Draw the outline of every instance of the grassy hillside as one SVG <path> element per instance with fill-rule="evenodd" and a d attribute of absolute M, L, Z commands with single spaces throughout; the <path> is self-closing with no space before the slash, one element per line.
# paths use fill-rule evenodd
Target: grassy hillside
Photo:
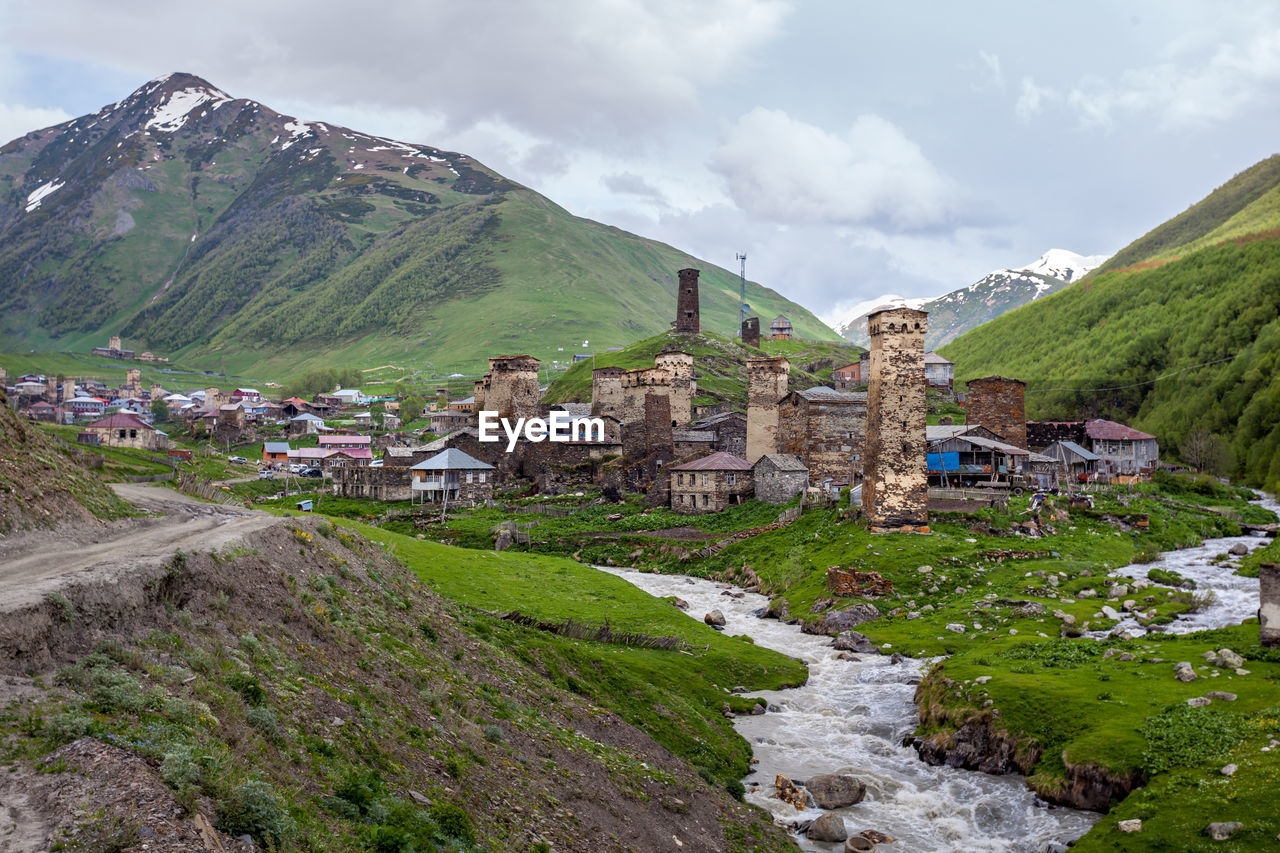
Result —
<path fill-rule="evenodd" d="M 667 329 L 674 315 L 676 271 L 689 265 L 703 270 L 703 323 L 726 334 L 737 330 L 737 276 L 673 248 L 576 216 L 461 154 L 379 138 L 319 122 L 303 123 L 247 99 L 230 99 L 197 77 L 173 74 L 96 113 L 30 134 L 0 149 L 0 349 L 85 350 L 122 331 L 125 345 L 249 375 L 290 376 L 334 364 L 476 371 L 490 355 L 519 352 L 567 362 L 571 351 L 622 344 Z M 747 300 L 762 317 L 785 312 L 800 335 L 824 340 L 837 337 L 812 314 L 773 291 L 749 282 Z M 181 96 L 207 99 L 175 126 L 155 123 Z"/>
<path fill-rule="evenodd" d="M 700 399 L 729 402 L 735 408 L 746 409 L 746 358 L 766 355 L 787 357 L 791 363 L 790 388 L 794 390 L 830 383 L 832 370 L 857 359 L 863 348 L 836 342 L 790 340 L 780 341 L 764 340 L 760 350 L 743 346 L 740 341 L 709 332 L 690 336 L 672 331 L 635 342 L 619 351 L 600 353 L 593 359 L 576 363 L 550 385 L 544 399 L 549 403 L 591 400 L 592 370 L 598 367 L 615 366 L 630 369 L 653 366 L 655 355 L 666 350 L 680 350 L 695 355 L 695 374 Z"/>
<path fill-rule="evenodd" d="M 1144 262 L 1166 260 L 1231 239 L 1267 231 L 1280 225 L 1280 155 L 1273 155 L 1235 176 L 1204 199 L 1132 243 L 1103 264 L 1094 274 L 1121 269 Z"/>

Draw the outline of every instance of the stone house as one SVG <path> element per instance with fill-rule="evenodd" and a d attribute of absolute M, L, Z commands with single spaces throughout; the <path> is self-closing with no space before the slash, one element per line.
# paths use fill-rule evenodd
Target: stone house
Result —
<path fill-rule="evenodd" d="M 809 481 L 809 470 L 799 458 L 784 454 L 764 454 L 752 468 L 755 493 L 756 499 L 773 504 L 783 504 L 807 489 Z"/>
<path fill-rule="evenodd" d="M 408 467 L 375 467 L 343 466 L 332 469 L 332 492 L 333 496 L 385 501 L 411 500 L 413 496 L 411 476 Z"/>
<path fill-rule="evenodd" d="M 305 412 L 289 420 L 289 433 L 291 437 L 295 437 L 317 433 L 324 429 L 324 422 L 322 418 L 308 412 Z"/>
<path fill-rule="evenodd" d="M 750 497 L 754 490 L 752 467 L 745 459 L 725 452 L 717 452 L 691 461 L 670 466 L 670 490 L 672 510 L 682 514 L 699 514 L 722 511 L 731 505 L 738 504 Z"/>
<path fill-rule="evenodd" d="M 731 411 L 705 417 L 692 425 L 693 430 L 713 432 L 715 439 L 710 449 L 714 451 L 722 451 L 746 458 L 747 434 L 747 416 L 745 412 Z"/>
<path fill-rule="evenodd" d="M 491 500 L 495 476 L 494 466 L 485 463 L 456 448 L 449 448 L 410 468 L 412 494 L 424 502 L 437 503 L 460 503 L 469 505 Z"/>
<path fill-rule="evenodd" d="M 77 436 L 77 442 L 98 446 L 122 447 L 156 451 L 163 450 L 167 447 L 167 436 L 134 414 L 127 412 L 120 412 L 89 424 Z"/>
<path fill-rule="evenodd" d="M 931 387 L 952 390 L 954 381 L 954 363 L 934 352 L 930 351 L 925 353 L 924 362 L 925 381 Z"/>
<path fill-rule="evenodd" d="M 798 457 L 808 470 L 811 480 L 816 484 L 828 480 L 837 485 L 850 483 L 854 473 L 862 471 L 866 421 L 867 393 L 837 391 L 825 385 L 788 393 L 778 404 L 777 452 Z"/>
<path fill-rule="evenodd" d="M 676 459 L 684 458 L 701 453 L 711 452 L 716 439 L 716 433 L 706 430 L 672 430 L 672 439 L 674 455 Z"/>

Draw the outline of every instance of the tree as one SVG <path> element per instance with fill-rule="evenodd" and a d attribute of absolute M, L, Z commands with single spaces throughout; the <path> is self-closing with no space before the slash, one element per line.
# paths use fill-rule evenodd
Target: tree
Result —
<path fill-rule="evenodd" d="M 421 396 L 415 395 L 411 395 L 401 401 L 400 412 L 403 424 L 407 424 L 412 421 L 416 420 L 426 406 L 425 400 Z"/>
<path fill-rule="evenodd" d="M 169 412 L 168 407 L 163 399 L 156 399 L 151 402 L 151 411 L 154 422 L 166 422 L 169 417 Z"/>
<path fill-rule="evenodd" d="M 1218 436 L 1209 432 L 1203 425 L 1197 425 L 1182 441 L 1179 447 L 1181 455 L 1186 463 L 1200 471 L 1220 476 L 1229 470 L 1232 460 L 1231 448 Z"/>

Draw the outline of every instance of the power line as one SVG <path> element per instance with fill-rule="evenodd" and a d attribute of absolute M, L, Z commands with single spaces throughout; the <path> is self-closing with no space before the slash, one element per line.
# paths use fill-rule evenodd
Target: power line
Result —
<path fill-rule="evenodd" d="M 1124 390 L 1150 385 L 1167 378 L 1206 366 L 1232 361 L 1242 353 L 1238 352 L 1231 356 L 1186 367 L 1164 374 L 1153 379 L 1127 385 L 1093 388 L 1084 388 L 1070 387 L 1029 389 L 1026 393 L 1042 393 L 1066 391 L 1081 392 L 1094 392 Z"/>

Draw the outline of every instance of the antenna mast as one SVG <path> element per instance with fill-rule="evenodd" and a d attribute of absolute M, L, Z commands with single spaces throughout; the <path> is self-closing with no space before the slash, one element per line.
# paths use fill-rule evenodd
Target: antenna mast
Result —
<path fill-rule="evenodd" d="M 745 268 L 747 257 L 746 253 L 737 253 L 736 258 L 740 263 L 740 310 L 739 327 L 746 320 L 748 309 L 745 296 L 746 281 L 745 276 Z"/>

